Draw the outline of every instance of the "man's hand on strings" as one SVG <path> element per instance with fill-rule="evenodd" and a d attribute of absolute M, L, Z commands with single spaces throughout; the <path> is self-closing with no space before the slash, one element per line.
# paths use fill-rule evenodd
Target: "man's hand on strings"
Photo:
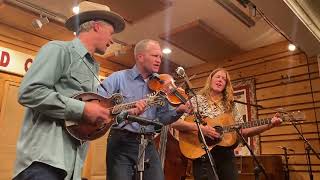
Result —
<path fill-rule="evenodd" d="M 145 100 L 140 100 L 136 102 L 135 106 L 136 107 L 129 110 L 128 111 L 129 114 L 137 116 L 143 113 L 145 110 L 147 106 L 147 104 Z"/>
<path fill-rule="evenodd" d="M 109 123 L 112 119 L 110 115 L 110 111 L 107 109 L 103 107 L 96 103 L 90 102 L 86 102 L 84 108 L 82 117 L 87 120 L 88 120 L 88 122 L 92 124 L 96 124 Z"/>

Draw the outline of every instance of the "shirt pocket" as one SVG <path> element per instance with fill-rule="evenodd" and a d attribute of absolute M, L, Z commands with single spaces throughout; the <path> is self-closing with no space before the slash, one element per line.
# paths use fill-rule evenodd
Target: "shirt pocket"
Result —
<path fill-rule="evenodd" d="M 81 87 L 82 90 L 87 91 L 91 91 L 93 86 L 92 77 L 88 74 L 82 72 L 76 71 L 71 71 L 70 75 L 72 80 L 73 80 L 73 82 L 76 86 Z"/>

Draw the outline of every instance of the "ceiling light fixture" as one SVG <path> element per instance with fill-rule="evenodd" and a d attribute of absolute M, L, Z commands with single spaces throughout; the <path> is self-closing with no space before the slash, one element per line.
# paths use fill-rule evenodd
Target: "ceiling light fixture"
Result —
<path fill-rule="evenodd" d="M 169 54 L 173 51 L 169 48 L 165 48 L 161 51 L 165 54 Z"/>
<path fill-rule="evenodd" d="M 47 24 L 49 23 L 49 19 L 45 16 L 41 14 L 40 13 L 40 17 L 36 19 L 35 18 L 32 22 L 32 26 L 36 29 L 41 29 L 43 25 Z"/>
<path fill-rule="evenodd" d="M 288 46 L 288 50 L 291 51 L 295 51 L 296 50 L 296 46 L 294 44 L 290 43 Z"/>
<path fill-rule="evenodd" d="M 72 10 L 74 14 L 78 14 L 80 10 L 79 6 L 75 6 L 75 8 L 74 6 Z"/>
<path fill-rule="evenodd" d="M 240 9 L 230 1 L 228 0 L 215 0 L 216 2 L 229 12 L 235 17 L 243 23 L 250 28 L 251 27 L 255 25 L 255 21 L 250 17 L 246 14 Z"/>

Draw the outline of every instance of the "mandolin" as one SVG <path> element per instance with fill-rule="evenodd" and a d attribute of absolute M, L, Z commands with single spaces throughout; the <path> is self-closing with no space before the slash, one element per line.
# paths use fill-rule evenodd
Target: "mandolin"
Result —
<path fill-rule="evenodd" d="M 229 147 L 237 145 L 237 141 L 238 139 L 237 134 L 235 130 L 240 127 L 244 129 L 268 124 L 271 124 L 271 119 L 273 118 L 268 118 L 264 119 L 245 122 L 243 123 L 235 124 L 233 116 L 231 114 L 225 113 L 213 119 L 209 118 L 204 118 L 203 120 L 205 124 L 215 128 L 217 132 L 221 133 L 221 138 L 217 139 L 212 139 L 208 137 L 205 137 L 206 142 L 210 151 L 214 147 L 218 145 L 220 146 Z M 179 131 L 179 144 L 182 154 L 186 157 L 191 159 L 195 159 L 200 157 L 206 153 L 202 148 L 202 144 L 200 141 L 198 131 Z M 304 114 L 300 112 L 297 113 L 282 113 L 280 117 L 283 121 L 292 120 L 292 121 L 297 120 L 304 120 Z M 194 123 L 194 116 L 193 115 L 186 117 L 185 121 L 192 123 Z"/>
<path fill-rule="evenodd" d="M 134 102 L 121 104 L 123 101 L 123 97 L 119 94 L 114 94 L 109 98 L 104 97 L 94 93 L 82 93 L 72 97 L 75 99 L 86 102 L 91 102 L 96 103 L 110 111 L 111 116 L 113 120 L 108 123 L 103 122 L 95 124 L 89 123 L 87 119 L 73 120 L 65 120 L 65 125 L 66 129 L 71 136 L 78 140 L 83 141 L 87 141 L 94 140 L 103 136 L 109 129 L 114 122 L 115 116 L 121 112 L 129 109 L 134 108 L 137 101 Z M 153 93 L 146 96 L 148 97 L 142 100 L 146 100 L 147 106 L 159 105 L 162 106 L 164 103 L 161 97 L 157 93 Z"/>

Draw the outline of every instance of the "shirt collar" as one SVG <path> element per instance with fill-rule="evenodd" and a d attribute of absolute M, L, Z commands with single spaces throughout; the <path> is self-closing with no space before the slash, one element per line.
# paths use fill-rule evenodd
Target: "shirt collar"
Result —
<path fill-rule="evenodd" d="M 140 77 L 142 80 L 143 78 L 138 68 L 137 69 L 137 65 L 136 65 L 132 68 L 131 69 L 131 75 L 132 79 L 136 79 Z M 151 76 L 152 77 L 153 74 L 151 74 L 147 77 L 148 80 Z"/>
<path fill-rule="evenodd" d="M 84 45 L 80 40 L 79 38 L 76 38 L 72 40 L 73 47 L 78 54 L 79 54 L 81 58 L 85 57 L 86 54 L 89 53 L 85 46 Z"/>
<path fill-rule="evenodd" d="M 131 75 L 132 79 L 135 79 L 139 77 L 139 75 L 142 79 L 142 77 L 136 65 L 131 69 Z"/>

